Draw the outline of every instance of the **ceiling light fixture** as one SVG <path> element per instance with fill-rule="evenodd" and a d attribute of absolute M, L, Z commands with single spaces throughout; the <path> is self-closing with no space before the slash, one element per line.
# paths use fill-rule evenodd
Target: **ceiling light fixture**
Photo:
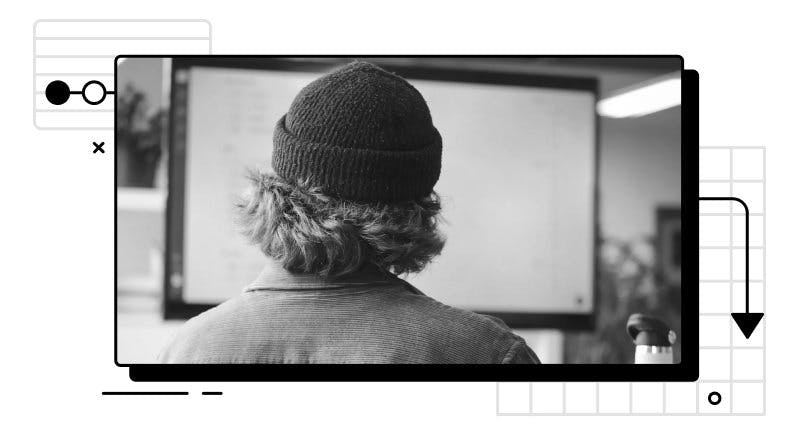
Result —
<path fill-rule="evenodd" d="M 600 100 L 597 104 L 597 111 L 601 116 L 615 118 L 629 118 L 643 116 L 676 106 L 681 105 L 681 80 L 680 71 L 678 73 L 662 76 L 622 90 L 614 95 Z"/>

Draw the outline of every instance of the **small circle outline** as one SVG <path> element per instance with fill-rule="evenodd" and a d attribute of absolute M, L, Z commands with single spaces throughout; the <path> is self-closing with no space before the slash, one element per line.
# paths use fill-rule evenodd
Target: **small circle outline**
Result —
<path fill-rule="evenodd" d="M 87 104 L 92 105 L 98 105 L 102 103 L 105 99 L 108 93 L 104 85 L 101 81 L 95 80 L 91 80 L 85 83 L 81 91 L 82 98 Z M 100 86 L 102 90 L 102 97 L 97 101 L 92 101 L 87 98 L 86 91 L 89 86 L 94 84 Z"/>
<path fill-rule="evenodd" d="M 716 391 L 711 391 L 708 395 L 707 399 L 710 404 L 715 406 L 720 404 L 722 400 L 722 397 L 720 393 Z M 716 401 L 712 401 L 712 397 L 716 397 Z"/>

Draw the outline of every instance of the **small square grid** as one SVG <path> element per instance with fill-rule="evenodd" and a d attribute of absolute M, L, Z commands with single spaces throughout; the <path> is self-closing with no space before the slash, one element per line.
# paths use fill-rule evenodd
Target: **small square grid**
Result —
<path fill-rule="evenodd" d="M 701 202 L 700 209 L 700 352 L 700 378 L 695 382 L 661 383 L 515 383 L 527 386 L 530 394 L 527 411 L 507 411 L 502 408 L 501 391 L 497 392 L 497 415 L 763 415 L 766 411 L 766 356 L 765 347 L 766 315 L 749 339 L 745 339 L 730 316 L 730 312 L 742 312 L 744 301 L 744 213 L 739 205 L 732 202 Z M 766 305 L 766 176 L 766 160 L 764 147 L 700 147 L 700 196 L 739 197 L 747 203 L 750 210 L 750 312 L 764 312 Z"/>

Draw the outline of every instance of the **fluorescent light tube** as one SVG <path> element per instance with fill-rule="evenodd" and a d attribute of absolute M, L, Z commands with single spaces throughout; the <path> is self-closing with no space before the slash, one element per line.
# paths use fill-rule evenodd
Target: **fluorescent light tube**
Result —
<path fill-rule="evenodd" d="M 673 107 L 681 104 L 681 84 L 680 73 L 661 77 L 627 89 L 613 96 L 600 100 L 597 105 L 597 111 L 601 116 L 615 118 L 638 117 Z"/>

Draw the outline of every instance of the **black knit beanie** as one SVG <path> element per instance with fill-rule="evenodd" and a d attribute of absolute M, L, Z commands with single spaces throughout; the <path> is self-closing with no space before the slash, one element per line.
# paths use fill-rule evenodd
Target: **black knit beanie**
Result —
<path fill-rule="evenodd" d="M 367 62 L 353 62 L 310 83 L 296 96 L 287 114 L 278 121 L 274 134 L 273 167 L 277 174 L 288 180 L 306 180 L 327 194 L 337 198 L 365 202 L 394 202 L 417 199 L 429 195 L 440 175 L 441 161 L 441 136 L 433 124 L 429 110 L 423 97 L 412 85 L 402 78 Z"/>

